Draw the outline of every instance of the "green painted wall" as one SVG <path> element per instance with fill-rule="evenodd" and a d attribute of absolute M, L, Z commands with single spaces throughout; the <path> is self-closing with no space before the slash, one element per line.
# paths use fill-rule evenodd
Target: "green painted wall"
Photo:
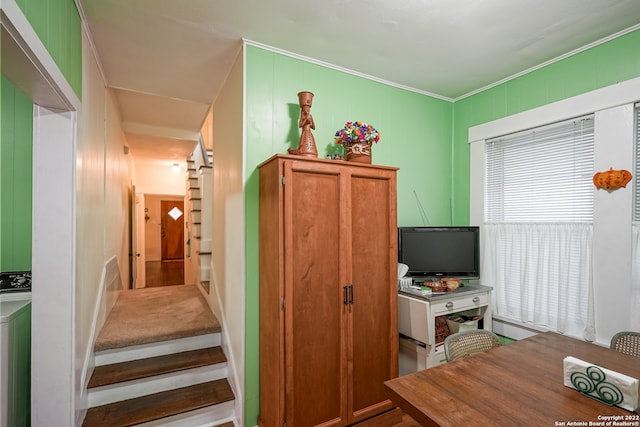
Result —
<path fill-rule="evenodd" d="M 246 137 L 246 159 L 247 181 L 245 198 L 247 219 L 246 384 L 246 402 L 245 425 L 255 425 L 258 412 L 258 262 L 258 183 L 256 165 L 274 154 L 286 152 L 286 148 L 297 146 L 299 110 L 296 93 L 306 89 L 316 94 L 311 112 L 317 125 L 314 133 L 320 157 L 333 152 L 332 135 L 348 120 L 361 120 L 373 124 L 382 134 L 381 142 L 373 149 L 373 163 L 399 167 L 398 180 L 398 225 L 423 225 L 418 200 L 433 225 L 463 225 L 469 222 L 469 162 L 468 129 L 473 126 L 640 76 L 640 30 L 621 37 L 465 99 L 452 103 L 409 92 L 249 46 L 247 50 L 246 103 L 247 110 Z"/>
<path fill-rule="evenodd" d="M 469 221 L 469 154 L 468 131 L 470 127 L 601 88 L 640 76 L 640 30 L 633 32 L 560 61 L 465 99 L 455 102 L 454 107 L 454 137 L 453 152 L 455 171 L 453 183 L 453 192 L 457 205 L 454 222 L 464 223 Z"/>
<path fill-rule="evenodd" d="M 246 190 L 245 197 L 247 221 L 246 256 L 246 307 L 245 426 L 256 425 L 259 411 L 258 298 L 258 174 L 256 166 L 276 153 L 286 153 L 288 147 L 297 147 L 300 133 L 298 122 L 300 110 L 297 97 L 299 91 L 308 90 L 315 94 L 311 110 L 316 126 L 313 132 L 320 158 L 339 149 L 333 141 L 333 134 L 349 120 L 360 120 L 371 124 L 381 132 L 381 140 L 373 149 L 373 163 L 398 167 L 398 220 L 400 225 L 424 225 L 417 199 L 433 225 L 451 225 L 452 135 L 452 103 L 392 87 L 248 45 L 246 52 Z"/>
<path fill-rule="evenodd" d="M 0 87 L 1 101 L 0 115 L 1 133 L 0 156 L 1 167 L 0 198 L 0 271 L 31 270 L 31 224 L 33 107 L 32 102 L 3 76 Z M 18 5 L 77 95 L 81 98 L 82 78 L 82 45 L 81 20 L 73 0 L 16 0 Z"/>
<path fill-rule="evenodd" d="M 78 11 L 73 0 L 16 0 L 16 2 L 69 83 L 78 97 L 81 98 L 82 90 L 82 44 L 81 21 Z"/>
<path fill-rule="evenodd" d="M 0 88 L 0 109 L 2 113 L 0 120 L 0 271 L 4 272 L 17 271 L 31 271 L 31 228 L 32 162 L 33 107 L 30 100 L 3 77 Z"/>

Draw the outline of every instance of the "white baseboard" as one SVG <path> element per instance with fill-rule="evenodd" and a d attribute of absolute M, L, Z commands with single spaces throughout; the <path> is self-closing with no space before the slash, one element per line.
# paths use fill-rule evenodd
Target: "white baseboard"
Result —
<path fill-rule="evenodd" d="M 492 323 L 493 332 L 499 335 L 516 340 L 524 339 L 530 337 L 539 333 L 548 331 L 547 329 L 539 328 L 523 324 L 510 320 L 502 318 L 493 314 Z"/>

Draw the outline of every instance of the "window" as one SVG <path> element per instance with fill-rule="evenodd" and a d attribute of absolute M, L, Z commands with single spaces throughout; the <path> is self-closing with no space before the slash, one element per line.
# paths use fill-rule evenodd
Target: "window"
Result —
<path fill-rule="evenodd" d="M 489 140 L 486 144 L 486 221 L 493 222 L 592 222 L 593 218 L 594 130 L 593 115 L 584 118 L 572 120 Z"/>
<path fill-rule="evenodd" d="M 489 140 L 485 144 L 485 205 L 483 281 L 494 284 L 495 314 L 525 323 L 565 333 L 580 335 L 589 340 L 594 340 L 594 323 L 592 293 L 591 250 L 593 213 L 594 135 L 594 119 L 591 115 Z"/>
<path fill-rule="evenodd" d="M 640 103 L 635 104 L 635 121 L 634 125 L 635 131 L 635 160 L 634 181 L 632 239 L 632 248 L 631 252 L 632 260 L 631 264 L 632 268 L 631 279 L 632 279 L 631 292 L 631 307 L 638 307 L 640 304 L 640 181 L 637 177 L 640 172 Z M 632 323 L 636 325 L 640 325 L 640 312 L 636 309 L 632 314 Z"/>

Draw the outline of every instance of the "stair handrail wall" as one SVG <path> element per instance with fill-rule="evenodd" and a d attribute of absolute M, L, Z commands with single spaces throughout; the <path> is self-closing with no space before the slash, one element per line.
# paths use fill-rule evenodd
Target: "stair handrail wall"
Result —
<path fill-rule="evenodd" d="M 197 286 L 205 298 L 210 308 L 221 324 L 222 346 L 227 357 L 227 378 L 235 396 L 235 413 L 236 425 L 243 425 L 244 411 L 244 396 L 242 392 L 242 387 L 238 380 L 239 376 L 232 349 L 228 344 L 229 340 L 227 323 L 222 309 L 223 305 L 221 296 L 216 285 L 212 255 L 207 255 L 198 259 L 196 264 L 200 272 L 195 275 L 197 281 L 206 281 L 210 283 L 209 291 L 205 291 L 202 286 Z M 212 161 L 212 155 L 206 148 L 201 133 L 191 158 L 197 171 L 201 200 L 200 213 L 201 222 L 200 237 L 196 243 L 198 251 L 211 252 L 212 248 L 212 196 L 213 192 Z"/>
<path fill-rule="evenodd" d="M 199 152 L 200 150 L 200 155 L 202 159 L 202 163 L 204 166 L 211 167 L 211 162 L 208 155 L 207 156 L 207 151 L 204 142 L 202 135 L 203 134 L 199 134 L 198 142 Z"/>

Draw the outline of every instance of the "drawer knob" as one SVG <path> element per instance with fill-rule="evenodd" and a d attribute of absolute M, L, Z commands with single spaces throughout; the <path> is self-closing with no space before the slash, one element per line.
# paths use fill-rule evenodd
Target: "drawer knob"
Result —
<path fill-rule="evenodd" d="M 450 309 L 451 307 L 452 309 L 454 305 L 453 302 L 449 301 L 451 302 L 447 302 L 445 306 Z"/>
<path fill-rule="evenodd" d="M 479 303 L 480 302 L 480 298 L 476 296 L 477 297 L 474 297 L 472 301 L 475 303 Z"/>

